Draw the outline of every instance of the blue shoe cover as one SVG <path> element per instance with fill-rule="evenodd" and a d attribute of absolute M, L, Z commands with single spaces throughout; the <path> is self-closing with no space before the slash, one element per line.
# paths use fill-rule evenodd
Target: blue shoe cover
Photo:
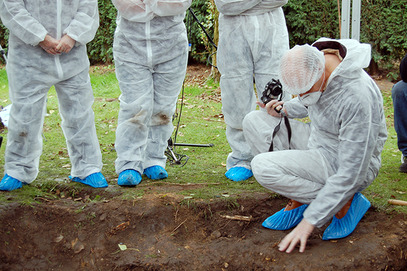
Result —
<path fill-rule="evenodd" d="M 230 168 L 225 174 L 226 177 L 231 180 L 236 182 L 241 181 L 247 180 L 249 178 L 253 176 L 253 174 L 252 170 L 242 167 L 232 167 L 234 168 Z"/>
<path fill-rule="evenodd" d="M 144 168 L 144 173 L 149 179 L 153 180 L 164 179 L 168 177 L 168 173 L 167 172 L 163 167 L 156 165 L 157 166 L 152 166 L 145 169 Z"/>
<path fill-rule="evenodd" d="M 72 181 L 82 183 L 89 186 L 96 188 L 103 188 L 108 187 L 108 184 L 105 178 L 102 174 L 103 173 L 97 172 L 99 173 L 94 173 L 88 176 L 84 179 L 80 179 L 79 177 L 75 177 L 69 176 L 69 177 Z"/>
<path fill-rule="evenodd" d="M 346 237 L 352 233 L 361 219 L 370 207 L 371 203 L 360 193 L 356 193 L 353 199 L 350 207 L 346 214 L 343 218 L 339 219 L 334 216 L 332 221 L 330 225 L 325 229 L 322 239 L 325 240 L 338 239 Z"/>
<path fill-rule="evenodd" d="M 22 182 L 6 174 L 5 175 L 3 178 L 0 183 L 0 190 L 5 191 L 10 191 L 21 188 L 21 187 L 26 184 Z"/>
<path fill-rule="evenodd" d="M 292 228 L 296 226 L 300 223 L 303 218 L 303 214 L 308 205 L 304 204 L 294 209 L 288 211 L 284 211 L 285 208 L 284 208 L 278 212 L 271 216 L 266 219 L 262 224 L 262 226 L 269 229 L 278 230 L 287 230 Z"/>
<path fill-rule="evenodd" d="M 131 169 L 127 169 L 129 170 L 125 170 L 120 173 L 118 179 L 118 185 L 123 186 L 135 186 L 139 184 L 141 182 L 142 178 L 139 172 L 135 170 Z"/>

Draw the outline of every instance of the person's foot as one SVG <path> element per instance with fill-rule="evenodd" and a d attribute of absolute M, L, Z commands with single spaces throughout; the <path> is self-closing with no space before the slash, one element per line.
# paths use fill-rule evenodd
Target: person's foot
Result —
<path fill-rule="evenodd" d="M 118 179 L 118 185 L 123 186 L 134 186 L 138 185 L 141 181 L 142 179 L 141 175 L 138 171 L 131 169 L 127 169 L 129 170 L 125 170 L 120 173 Z"/>
<path fill-rule="evenodd" d="M 253 174 L 252 170 L 242 167 L 232 167 L 234 168 L 230 168 L 225 174 L 226 177 L 231 180 L 237 182 L 246 180 L 253 176 Z"/>
<path fill-rule="evenodd" d="M 149 167 L 145 169 L 144 170 L 144 175 L 146 175 L 149 179 L 153 180 L 164 179 L 168 177 L 168 173 L 167 172 L 163 167 L 156 165 L 154 166 Z"/>
<path fill-rule="evenodd" d="M 79 177 L 75 177 L 69 176 L 69 177 L 73 182 L 77 182 L 96 188 L 103 188 L 108 187 L 108 184 L 104 176 L 99 172 L 88 175 L 85 179 L 80 179 Z"/>
<path fill-rule="evenodd" d="M 21 188 L 22 186 L 26 184 L 12 177 L 7 174 L 5 174 L 0 183 L 0 190 L 3 191 L 10 191 Z"/>
<path fill-rule="evenodd" d="M 402 163 L 400 167 L 399 166 L 399 171 L 403 173 L 407 173 L 407 156 L 403 156 L 402 154 Z"/>
<path fill-rule="evenodd" d="M 303 205 L 304 205 L 304 204 L 294 200 L 290 199 L 285 208 L 284 207 L 284 211 L 290 211 L 299 207 Z"/>
<path fill-rule="evenodd" d="M 356 193 L 351 201 L 350 207 L 347 207 L 348 203 L 334 216 L 331 223 L 324 232 L 322 239 L 325 240 L 338 239 L 346 237 L 352 233 L 361 219 L 370 207 L 371 205 L 369 201 L 360 193 Z"/>
<path fill-rule="evenodd" d="M 348 211 L 352 203 L 354 197 L 352 197 L 338 212 L 335 216 L 336 218 L 340 219 L 344 217 Z"/>
<path fill-rule="evenodd" d="M 286 207 L 280 210 L 280 211 L 269 217 L 262 223 L 262 226 L 269 229 L 278 230 L 287 230 L 292 228 L 296 226 L 300 223 L 303 218 L 303 213 L 308 205 L 299 202 L 294 200 L 290 200 Z"/>

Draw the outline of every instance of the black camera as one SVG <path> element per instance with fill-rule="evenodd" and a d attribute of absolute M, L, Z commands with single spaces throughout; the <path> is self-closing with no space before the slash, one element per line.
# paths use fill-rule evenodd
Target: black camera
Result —
<path fill-rule="evenodd" d="M 280 81 L 278 80 L 273 79 L 267 83 L 264 90 L 262 94 L 261 101 L 265 104 L 273 100 L 276 100 L 281 101 L 282 99 L 282 93 L 283 93 L 282 89 L 282 85 Z M 282 106 L 277 106 L 274 110 L 278 113 L 280 113 Z"/>

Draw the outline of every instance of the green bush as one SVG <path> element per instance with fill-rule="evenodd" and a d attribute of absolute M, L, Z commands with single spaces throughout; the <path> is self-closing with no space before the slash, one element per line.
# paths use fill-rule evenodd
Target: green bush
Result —
<path fill-rule="evenodd" d="M 407 20 L 407 14 L 403 11 L 407 5 L 407 0 L 371 0 L 373 1 L 362 0 L 361 9 L 361 15 L 360 38 L 361 42 L 368 43 L 372 45 L 372 58 L 374 66 L 377 66 L 379 70 L 388 72 L 388 77 L 393 80 L 397 78 L 398 70 L 398 63 L 407 51 L 407 24 L 403 23 Z M 320 37 L 340 38 L 338 8 L 337 1 L 327 1 L 315 0 L 311 1 L 299 0 L 291 0 L 284 7 L 288 29 L 290 34 L 290 45 L 292 46 L 296 44 L 311 43 Z"/>
<path fill-rule="evenodd" d="M 98 0 L 99 13 L 100 19 L 100 26 L 98 30 L 94 39 L 88 45 L 88 52 L 90 60 L 92 64 L 101 63 L 111 63 L 113 59 L 113 43 L 114 33 L 116 26 L 116 21 L 117 11 L 113 4 L 112 4 L 111 0 Z"/>
<path fill-rule="evenodd" d="M 290 39 L 290 47 L 291 47 L 297 44 L 302 44 L 306 43 L 311 44 L 320 37 L 325 37 L 337 39 L 340 35 L 339 30 L 338 14 L 336 1 L 327 1 L 315 0 L 311 1 L 303 0 L 291 0 L 283 7 L 286 18 L 286 21 Z"/>
<path fill-rule="evenodd" d="M 205 33 L 199 25 L 199 23 L 201 24 L 212 39 L 214 35 L 214 12 L 211 12 L 214 8 L 212 1 L 206 0 L 194 0 L 191 6 L 192 13 L 193 11 L 196 16 L 197 20 L 193 18 L 193 15 L 188 10 L 185 18 L 185 22 L 188 34 L 188 39 L 191 46 L 191 57 L 198 62 L 205 63 L 213 50 L 213 48 Z"/>
<path fill-rule="evenodd" d="M 372 59 L 380 70 L 390 71 L 389 76 L 395 79 L 399 60 L 407 53 L 407 24 L 403 23 L 407 20 L 407 13 L 403 11 L 407 5 L 407 0 L 362 0 L 361 13 L 361 42 L 372 44 Z M 291 0 L 284 7 L 288 27 L 290 35 L 290 45 L 298 44 L 311 43 L 320 37 L 340 38 L 339 25 L 338 1 L 308 0 Z M 101 63 L 112 63 L 112 52 L 113 37 L 115 28 L 116 10 L 110 0 L 99 0 L 100 26 L 95 38 L 88 46 L 90 60 L 92 64 Z M 205 62 L 213 50 L 206 36 L 188 11 L 185 20 L 188 32 L 188 37 L 191 44 L 191 57 L 200 62 Z M 213 37 L 215 18 L 213 0 L 194 0 L 191 7 L 196 15 L 211 37 Z M 8 32 L 0 23 L 0 44 L 5 48 L 7 44 Z"/>
<path fill-rule="evenodd" d="M 370 43 L 372 46 L 372 59 L 378 66 L 380 70 L 389 70 L 388 78 L 393 80 L 398 78 L 398 66 L 399 62 L 407 52 L 407 25 L 405 22 L 407 19 L 407 13 L 404 11 L 407 6 L 407 0 L 397 0 L 393 1 L 383 0 L 373 0 L 362 6 L 361 21 L 361 41 Z"/>

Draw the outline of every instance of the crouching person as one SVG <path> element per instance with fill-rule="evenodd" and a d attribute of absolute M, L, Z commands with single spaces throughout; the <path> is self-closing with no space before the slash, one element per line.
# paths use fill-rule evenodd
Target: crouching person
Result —
<path fill-rule="evenodd" d="M 262 226 L 276 230 L 286 230 L 294 228 L 279 244 L 279 251 L 292 252 L 296 245 L 300 244 L 300 252 L 304 251 L 308 238 L 315 227 L 321 227 L 331 219 L 333 220 L 323 233 L 323 240 L 343 238 L 351 234 L 371 204 L 361 193 L 377 177 L 381 163 L 381 153 L 387 136 L 382 95 L 376 84 L 364 70 L 370 62 L 370 46 L 353 40 L 334 40 L 323 38 L 311 45 L 296 46 L 287 52 L 281 60 L 279 77 L 284 91 L 299 96 L 287 102 L 275 101 L 259 105 L 268 111 L 255 111 L 247 115 L 243 124 L 245 136 L 249 143 L 255 156 L 251 164 L 255 178 L 262 186 L 290 199 L 287 206 L 264 221 Z M 289 125 L 280 124 L 282 114 L 290 118 Z M 293 119 L 308 117 L 311 121 L 306 123 Z M 275 107 L 283 106 L 281 113 L 277 113 Z M 268 152 L 271 144 L 274 151 Z M 273 133 L 278 125 L 279 131 Z"/>

